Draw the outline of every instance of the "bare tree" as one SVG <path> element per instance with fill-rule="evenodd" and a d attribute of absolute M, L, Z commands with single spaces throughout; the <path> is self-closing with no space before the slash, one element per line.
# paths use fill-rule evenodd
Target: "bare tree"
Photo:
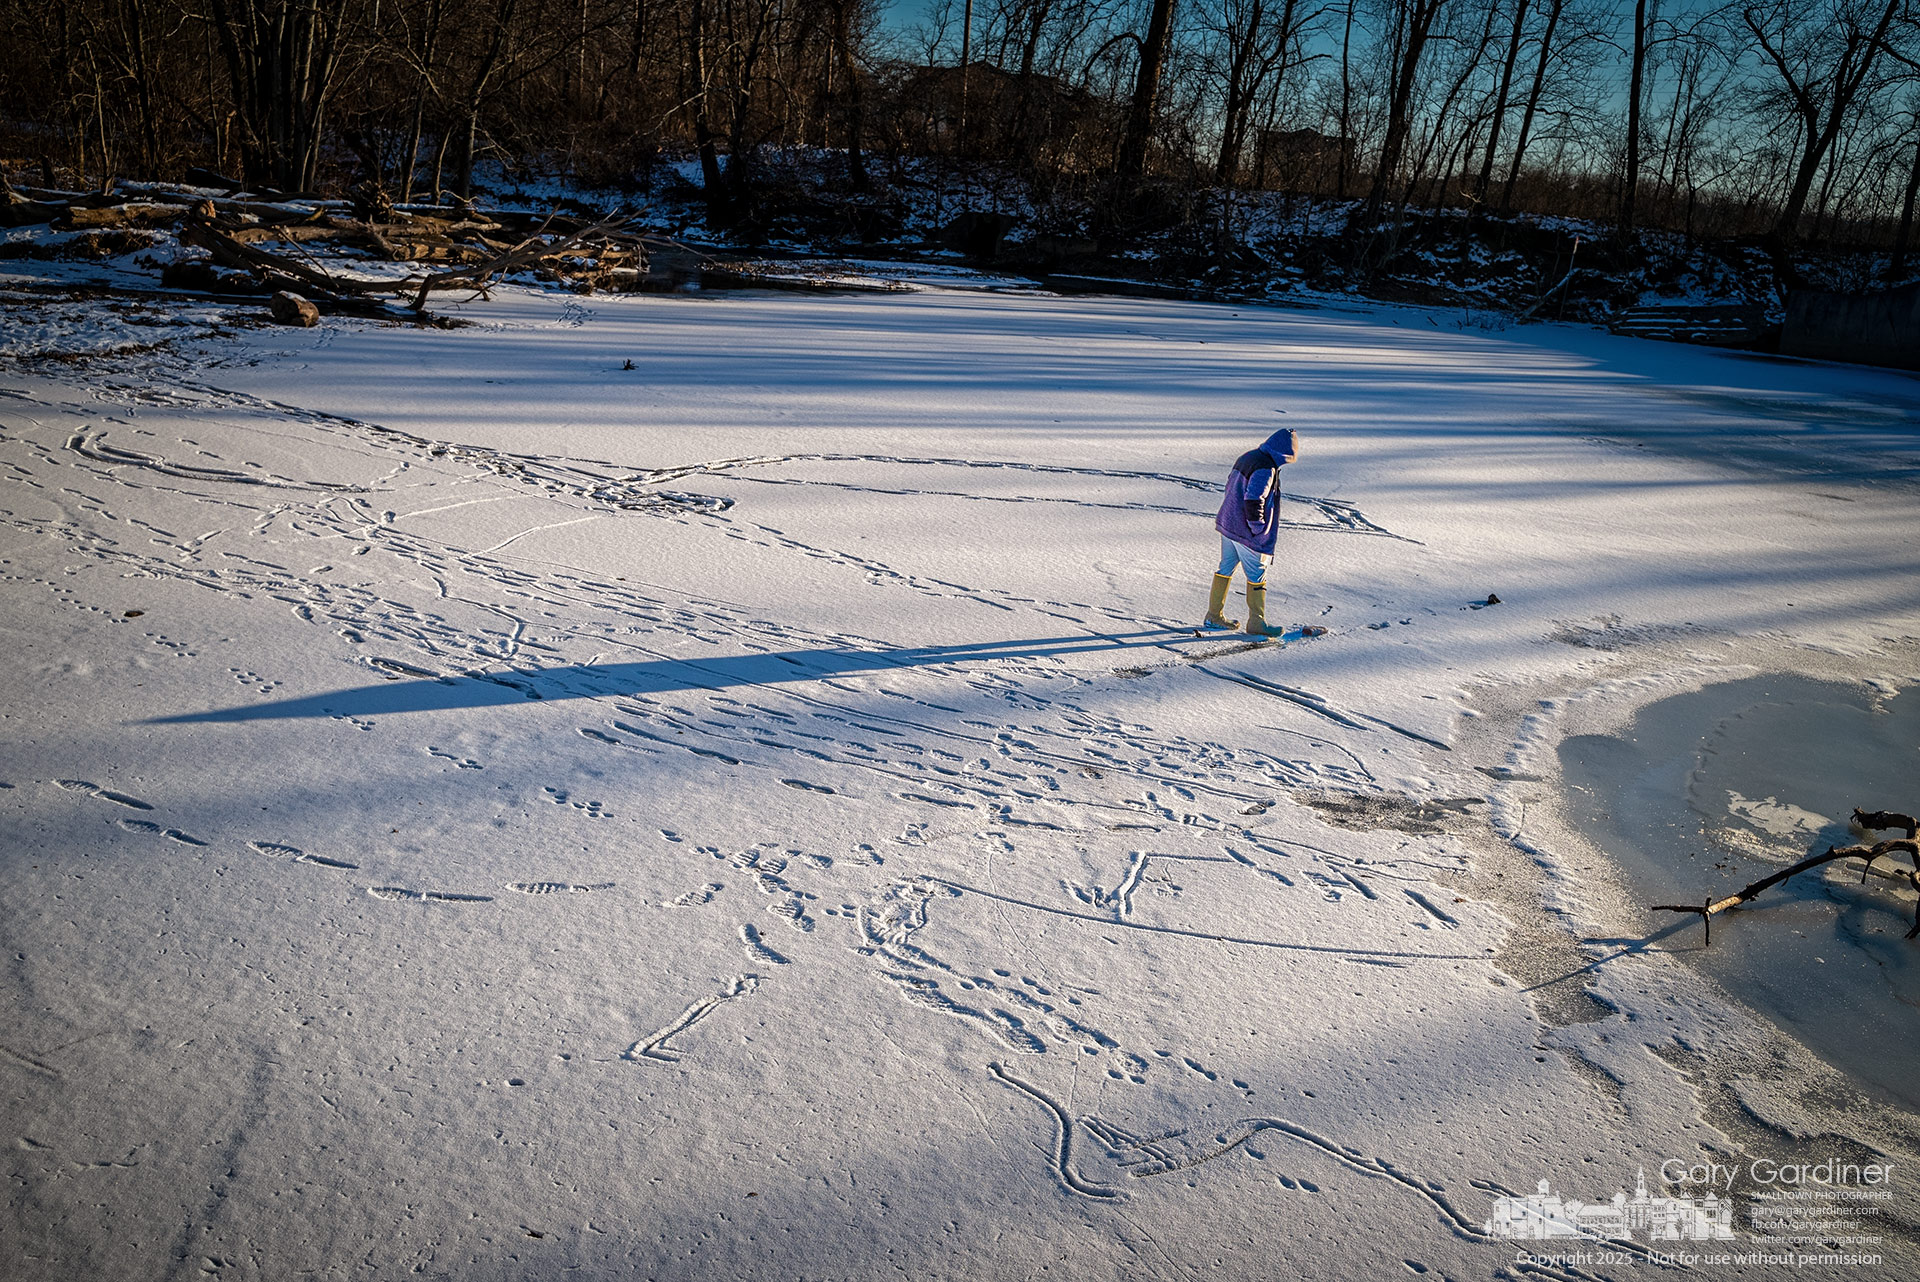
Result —
<path fill-rule="evenodd" d="M 1920 102 L 1916 102 L 1915 84 L 1920 82 L 1920 13 L 1910 11 L 1902 15 L 1889 37 L 1887 53 L 1904 69 L 1899 77 L 1908 93 L 1906 116 L 1908 137 L 1912 140 L 1913 155 L 1902 194 L 1895 238 L 1887 268 L 1887 280 L 1897 282 L 1906 276 L 1907 258 L 1911 247 L 1915 216 L 1916 196 L 1920 196 Z"/>
<path fill-rule="evenodd" d="M 235 113 L 241 129 L 242 169 L 248 180 L 289 189 L 305 188 L 313 184 L 324 133 L 324 116 L 340 64 L 344 39 L 352 19 L 350 0 L 210 0 L 213 23 L 226 62 Z"/>
<path fill-rule="evenodd" d="M 1389 82 L 1386 130 L 1368 200 L 1369 210 L 1377 214 L 1398 178 L 1405 145 L 1412 123 L 1412 106 L 1420 80 L 1422 62 L 1438 21 L 1456 0 L 1390 0 L 1398 53 Z"/>
<path fill-rule="evenodd" d="M 1257 101 L 1276 92 L 1288 69 L 1307 59 L 1300 46 L 1304 31 L 1324 14 L 1324 7 L 1309 8 L 1300 0 L 1221 0 L 1203 23 L 1219 49 L 1209 61 L 1220 84 L 1220 129 L 1214 169 L 1214 183 L 1226 187 L 1237 181 Z"/>
<path fill-rule="evenodd" d="M 711 123 L 710 104 L 713 82 L 708 54 L 707 0 L 691 0 L 687 29 L 688 65 L 692 80 L 692 117 L 693 135 L 701 168 L 709 225 L 726 226 L 732 222 L 733 205 L 718 157 L 716 138 Z"/>
<path fill-rule="evenodd" d="M 1702 181 L 1698 164 L 1706 130 L 1716 116 L 1734 67 L 1726 51 L 1712 38 L 1712 28 L 1697 23 L 1675 31 L 1670 48 L 1672 89 L 1662 132 L 1657 171 L 1671 198 L 1684 190 L 1685 196 L 1681 214 L 1681 229 L 1691 238 Z"/>
<path fill-rule="evenodd" d="M 1913 114 L 1913 157 L 1905 184 L 1898 222 L 1898 228 L 1887 268 L 1887 279 L 1896 282 L 1903 280 L 1906 274 L 1907 258 L 1911 248 L 1915 214 L 1916 196 L 1920 194 L 1920 111 Z"/>
<path fill-rule="evenodd" d="M 1547 0 L 1546 20 L 1539 42 L 1539 51 L 1500 202 L 1501 210 L 1512 210 L 1515 188 L 1543 95 L 1546 79 L 1556 48 L 1554 39 L 1568 0 Z"/>
<path fill-rule="evenodd" d="M 1777 86 L 1801 133 L 1800 153 L 1773 232 L 1782 246 L 1794 243 L 1815 178 L 1873 71 L 1893 21 L 1907 0 L 1767 0 L 1740 9 L 1740 22 L 1751 32 L 1758 50 L 1777 78 Z"/>
<path fill-rule="evenodd" d="M 1117 187 L 1122 192 L 1140 179 L 1144 172 L 1148 146 L 1153 126 L 1176 0 L 1152 0 L 1146 35 L 1139 42 L 1139 54 L 1134 86 L 1116 167 Z"/>
<path fill-rule="evenodd" d="M 1436 207 L 1445 201 L 1456 157 L 1463 159 L 1470 150 L 1480 119 L 1460 119 L 1457 113 L 1471 83 L 1476 79 L 1493 40 L 1493 33 L 1499 13 L 1497 5 L 1488 0 L 1477 38 L 1450 41 L 1453 66 L 1433 69 L 1439 74 L 1451 73 L 1452 81 L 1431 108 L 1421 150 L 1413 166 L 1409 190 L 1418 187 L 1436 153 L 1442 157 L 1439 176 L 1430 195 Z M 1455 16 L 1472 16 L 1463 10 L 1455 10 Z"/>
<path fill-rule="evenodd" d="M 1617 231 L 1622 240 L 1630 238 L 1634 230 L 1640 166 L 1642 97 L 1649 40 L 1649 15 L 1648 0 L 1635 0 L 1632 23 L 1625 145 L 1625 160 Z"/>
<path fill-rule="evenodd" d="M 414 74 L 415 82 L 408 132 L 402 150 L 402 173 L 399 198 L 403 203 L 412 199 L 419 151 L 424 131 L 429 100 L 441 100 L 444 95 L 438 84 L 436 53 L 439 47 L 445 18 L 446 0 L 425 0 L 424 11 L 418 15 L 417 26 L 404 9 L 398 11 L 403 28 L 402 55 Z"/>
<path fill-rule="evenodd" d="M 1473 189 L 1473 199 L 1476 207 L 1485 200 L 1490 183 L 1504 121 L 1509 109 L 1513 77 L 1521 52 L 1525 21 L 1529 12 L 1529 0 L 1513 0 L 1513 22 L 1502 59 L 1499 82 L 1494 94 L 1489 120 L 1488 135 L 1481 166 Z"/>
<path fill-rule="evenodd" d="M 1340 91 L 1338 123 L 1338 132 L 1342 147 L 1338 162 L 1336 193 L 1342 200 L 1347 196 L 1349 157 L 1352 149 L 1347 144 L 1352 135 L 1352 79 L 1351 58 L 1356 0 L 1347 0 L 1344 13 L 1340 61 Z"/>

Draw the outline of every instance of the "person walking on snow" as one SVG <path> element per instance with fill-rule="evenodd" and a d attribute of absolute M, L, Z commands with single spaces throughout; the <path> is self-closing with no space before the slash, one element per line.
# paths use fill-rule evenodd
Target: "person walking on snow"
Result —
<path fill-rule="evenodd" d="M 1279 469 L 1296 458 L 1295 432 L 1286 428 L 1273 433 L 1261 446 L 1238 457 L 1228 476 L 1225 495 L 1215 522 L 1221 537 L 1221 560 L 1213 581 L 1204 627 L 1229 631 L 1239 625 L 1223 613 L 1236 564 L 1243 570 L 1248 607 L 1244 633 L 1262 637 L 1280 636 L 1285 629 L 1267 624 L 1265 617 L 1266 571 L 1273 558 L 1279 521 Z"/>

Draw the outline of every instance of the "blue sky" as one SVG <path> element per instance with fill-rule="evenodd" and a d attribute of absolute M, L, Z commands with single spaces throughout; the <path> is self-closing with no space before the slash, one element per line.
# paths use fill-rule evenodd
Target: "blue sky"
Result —
<path fill-rule="evenodd" d="M 884 37 L 891 41 L 921 21 L 939 5 L 940 0 L 882 0 L 881 28 Z M 985 0 L 976 0 L 975 22 L 977 31 L 985 26 Z M 963 0 L 955 0 L 956 15 Z M 955 38 L 958 33 L 956 17 Z"/>

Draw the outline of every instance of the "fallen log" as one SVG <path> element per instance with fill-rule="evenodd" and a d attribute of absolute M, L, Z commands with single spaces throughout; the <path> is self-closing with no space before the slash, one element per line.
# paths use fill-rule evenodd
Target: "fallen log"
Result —
<path fill-rule="evenodd" d="M 192 212 L 186 204 L 128 203 L 102 207 L 86 207 L 71 205 L 52 221 L 57 228 L 74 230 L 161 226 L 175 224 L 186 218 Z"/>
<path fill-rule="evenodd" d="M 8 227 L 25 226 L 48 222 L 66 210 L 66 204 L 35 200 L 19 193 L 0 176 L 0 226 Z"/>
<path fill-rule="evenodd" d="M 162 268 L 159 278 L 163 287 L 185 293 L 223 300 L 245 295 L 257 295 L 269 292 L 252 272 L 222 267 L 200 260 L 170 262 Z"/>
<path fill-rule="evenodd" d="M 395 235 L 449 235 L 456 229 L 470 229 L 485 232 L 500 230 L 496 225 L 489 223 L 473 223 L 459 218 L 412 214 L 402 210 L 395 210 L 389 219 L 373 224 L 384 232 Z"/>
<path fill-rule="evenodd" d="M 1866 832 L 1903 828 L 1907 837 L 1879 842 L 1871 846 L 1830 847 L 1826 852 L 1810 857 L 1747 886 L 1732 895 L 1694 905 L 1652 905 L 1649 910 L 1699 914 L 1705 927 L 1707 947 L 1711 945 L 1711 920 L 1714 915 L 1747 903 L 1766 890 L 1802 872 L 1844 858 L 1863 858 L 1862 885 L 1870 874 L 1876 874 L 1874 862 L 1884 856 L 1905 853 L 1915 866 L 1877 874 L 1890 879 L 1905 879 L 1916 892 L 1914 925 L 1904 936 L 1910 940 L 1920 937 L 1920 842 L 1915 839 L 1920 833 L 1920 824 L 1911 816 L 1886 811 L 1865 812 L 1855 808 L 1852 823 Z"/>
<path fill-rule="evenodd" d="M 383 256 L 393 261 L 408 262 L 442 263 L 469 266 L 483 264 L 508 246 L 496 247 L 484 242 L 479 245 L 463 243 L 441 236 L 418 234 L 409 229 L 378 228 L 376 232 L 376 241 Z"/>
<path fill-rule="evenodd" d="M 470 288 L 482 296 L 502 275 L 522 269 L 575 288 L 637 289 L 646 279 L 649 251 L 627 213 L 596 220 L 554 210 L 542 216 L 517 210 L 478 210 L 471 203 L 395 206 L 376 189 L 358 190 L 353 210 L 343 201 L 233 190 L 108 179 L 98 191 L 67 191 L 0 185 L 0 227 L 43 223 L 84 233 L 60 242 L 60 256 L 78 254 L 86 237 L 155 235 L 144 229 L 177 226 L 179 244 L 207 251 L 210 263 L 173 263 L 169 286 L 232 291 L 302 294 L 326 313 L 396 316 L 399 305 L 378 302 L 379 295 L 399 293 L 418 321 L 435 291 Z M 302 248 L 321 244 L 350 247 L 387 259 L 445 268 L 391 283 L 356 280 Z M 14 256 L 43 256 L 31 245 Z"/>
<path fill-rule="evenodd" d="M 236 226 L 260 226 L 277 227 L 313 224 L 327 217 L 328 211 L 311 207 L 240 200 L 210 200 L 224 221 Z"/>
<path fill-rule="evenodd" d="M 74 203 L 84 203 L 91 198 L 89 193 L 48 186 L 36 187 L 29 185 L 17 185 L 12 188 L 20 194 L 35 200 L 63 206 Z"/>
<path fill-rule="evenodd" d="M 178 238 L 183 245 L 207 249 L 216 262 L 224 266 L 249 270 L 266 277 L 292 280 L 336 298 L 352 296 L 362 297 L 386 289 L 385 285 L 343 279 L 316 268 L 244 243 L 208 224 L 195 222 L 182 227 Z M 275 288 L 300 292 L 297 286 L 276 284 Z"/>
<path fill-rule="evenodd" d="M 196 166 L 186 170 L 184 175 L 187 181 L 198 187 L 224 190 L 231 193 L 242 189 L 243 185 L 240 181 L 208 168 Z"/>
<path fill-rule="evenodd" d="M 554 265 L 547 260 L 556 260 L 590 246 L 606 247 L 633 220 L 631 215 L 620 213 L 551 240 L 543 238 L 555 216 L 550 216 L 536 231 L 509 249 L 471 267 L 430 274 L 403 282 L 410 288 L 418 287 L 411 305 L 415 311 L 424 311 L 429 294 L 437 290 L 470 289 L 480 296 L 488 296 L 488 288 L 499 275 L 516 270 Z M 631 243 L 637 250 L 638 242 L 635 237 Z"/>
<path fill-rule="evenodd" d="M 79 206 L 102 208 L 137 202 L 166 205 L 182 205 L 196 210 L 209 205 L 233 226 L 258 224 L 273 225 L 316 221 L 332 213 L 344 212 L 346 207 L 340 202 L 287 198 L 282 200 L 231 193 L 212 195 L 204 188 L 142 182 L 117 184 L 114 191 L 105 195 L 57 193 L 63 202 Z"/>
<path fill-rule="evenodd" d="M 375 296 L 392 290 L 390 283 L 353 281 L 240 242 L 203 222 L 189 222 L 178 235 L 182 244 L 208 249 L 217 265 L 244 272 L 265 292 L 297 294 L 315 306 L 321 314 L 336 314 L 391 320 L 407 317 Z"/>
<path fill-rule="evenodd" d="M 338 239 L 352 239 L 356 234 L 365 239 L 364 229 L 321 223 L 301 223 L 274 225 L 261 224 L 219 229 L 241 244 L 257 245 L 263 242 L 301 243 Z"/>

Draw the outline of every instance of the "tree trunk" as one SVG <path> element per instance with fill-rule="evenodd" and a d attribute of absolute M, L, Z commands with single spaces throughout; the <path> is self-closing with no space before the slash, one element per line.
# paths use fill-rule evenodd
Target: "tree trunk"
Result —
<path fill-rule="evenodd" d="M 871 188 L 862 150 L 863 102 L 862 89 L 852 51 L 850 12 L 853 0 L 840 0 L 833 12 L 835 27 L 834 38 L 838 48 L 846 86 L 847 107 L 846 116 L 846 142 L 849 178 L 854 191 L 863 193 Z"/>
<path fill-rule="evenodd" d="M 1018 74 L 1019 92 L 1015 114 L 1008 134 L 1009 150 L 1031 161 L 1037 158 L 1038 148 L 1033 145 L 1028 122 L 1035 63 L 1038 46 L 1043 38 L 1049 4 L 1036 4 L 1033 8 L 1029 27 L 1022 45 L 1020 69 Z"/>
<path fill-rule="evenodd" d="M 491 38 L 462 103 L 462 121 L 458 138 L 459 148 L 456 154 L 456 192 L 463 199 L 470 199 L 480 111 L 485 101 L 488 87 L 505 51 L 507 36 L 515 15 L 517 0 L 497 0 Z"/>
<path fill-rule="evenodd" d="M 648 12 L 646 0 L 634 0 L 634 16 L 626 74 L 630 80 L 638 76 L 648 26 L 647 22 Z"/>
<path fill-rule="evenodd" d="M 1647 0 L 1636 0 L 1633 21 L 1633 36 L 1629 84 L 1625 166 L 1618 219 L 1618 236 L 1623 243 L 1630 240 L 1635 229 L 1637 192 L 1640 162 L 1641 107 L 1646 55 Z"/>
<path fill-rule="evenodd" d="M 161 160 L 153 95 L 152 70 L 146 38 L 146 8 L 144 0 L 127 0 L 129 52 L 140 126 L 141 148 L 140 168 L 145 176 L 156 177 Z"/>
<path fill-rule="evenodd" d="M 1261 106 L 1261 128 L 1270 137 L 1277 126 L 1278 114 L 1279 84 L 1277 80 L 1265 93 Z M 1255 150 L 1255 159 L 1251 185 L 1257 190 L 1268 190 L 1270 181 L 1271 147 L 1257 146 Z"/>
<path fill-rule="evenodd" d="M 955 135 L 955 150 L 963 150 L 967 125 L 971 47 L 971 35 L 973 11 L 973 0 L 964 0 L 963 15 L 963 28 L 961 37 L 960 100 L 958 118 Z"/>
<path fill-rule="evenodd" d="M 1356 0 L 1348 0 L 1344 18 L 1344 27 L 1341 48 L 1341 90 L 1339 124 L 1339 153 L 1336 184 L 1336 197 L 1343 200 L 1347 197 L 1349 177 L 1349 160 L 1354 150 L 1351 144 L 1351 85 L 1350 58 L 1354 11 Z"/>
<path fill-rule="evenodd" d="M 1447 0 L 1406 0 L 1403 11 L 1407 22 L 1404 45 L 1390 87 L 1387 129 L 1377 170 L 1368 199 L 1369 215 L 1376 215 L 1385 203 L 1389 189 L 1394 184 L 1411 124 L 1409 110 L 1420 64 L 1434 24 Z"/>
<path fill-rule="evenodd" d="M 1528 10 L 1528 0 L 1515 0 L 1514 20 L 1494 102 L 1486 148 L 1475 186 L 1475 210 L 1485 200 L 1490 183 L 1498 144 L 1509 103 L 1513 76 L 1516 68 L 1522 40 L 1524 23 Z"/>
<path fill-rule="evenodd" d="M 1896 282 L 1905 274 L 1907 256 L 1910 248 L 1917 194 L 1920 194 L 1920 138 L 1916 138 L 1914 159 L 1905 188 L 1899 227 L 1888 268 L 1888 280 Z"/>
<path fill-rule="evenodd" d="M 432 169 L 433 178 L 432 191 L 432 202 L 436 205 L 443 203 L 446 154 L 452 138 L 452 124 L 448 123 L 442 126 L 436 146 Z"/>
<path fill-rule="evenodd" d="M 706 0 L 691 0 L 688 29 L 690 70 L 693 78 L 694 134 L 701 166 L 708 224 L 714 228 L 723 228 L 731 224 L 731 204 L 719 162 L 708 110 L 709 70 L 707 62 Z"/>
<path fill-rule="evenodd" d="M 1495 20 L 1498 16 L 1497 6 L 1489 4 L 1485 24 L 1471 56 L 1459 72 L 1434 115 L 1434 125 L 1415 165 L 1415 176 L 1408 188 L 1408 199 L 1426 171 L 1435 146 L 1444 142 L 1444 130 L 1467 86 L 1478 71 L 1481 59 L 1491 44 Z M 1428 192 L 1428 202 L 1435 211 L 1442 209 L 1452 184 L 1457 160 L 1462 179 L 1470 162 L 1477 122 L 1471 123 L 1459 141 L 1442 146 L 1441 168 L 1437 186 Z"/>
<path fill-rule="evenodd" d="M 404 173 L 401 181 L 400 204 L 412 200 L 419 148 L 423 135 L 426 104 L 431 85 L 430 74 L 442 21 L 443 0 L 430 0 L 428 8 L 428 24 L 421 53 L 421 65 L 404 155 Z"/>
<path fill-rule="evenodd" d="M 1144 176 L 1147 149 L 1150 141 L 1157 108 L 1160 81 L 1175 0 L 1153 0 L 1147 35 L 1141 46 L 1137 75 L 1116 169 L 1116 194 L 1123 194 Z"/>
<path fill-rule="evenodd" d="M 472 180 L 477 142 L 479 103 L 470 101 L 465 110 L 462 121 L 458 126 L 458 147 L 455 160 L 454 185 L 455 194 L 463 200 L 471 200 Z"/>
<path fill-rule="evenodd" d="M 1839 134 L 1853 101 L 1865 82 L 1882 47 L 1888 28 L 1905 0 L 1889 0 L 1872 33 L 1861 40 L 1861 33 L 1854 31 L 1831 77 L 1831 88 L 1823 123 L 1821 110 L 1809 86 L 1797 82 L 1785 63 L 1785 36 L 1776 45 L 1751 14 L 1746 15 L 1747 23 L 1796 98 L 1806 136 L 1799 165 L 1772 236 L 1782 249 L 1790 248 L 1797 238 L 1798 227 L 1819 168 Z"/>
<path fill-rule="evenodd" d="M 219 39 L 240 132 L 242 172 L 248 183 L 295 189 L 314 180 L 319 162 L 324 116 L 339 64 L 344 35 L 343 0 L 299 2 L 295 0 L 211 0 L 212 22 Z"/>
<path fill-rule="evenodd" d="M 256 73 L 259 61 L 252 38 L 255 15 L 250 4 L 245 14 L 247 20 L 244 26 L 228 0 L 211 0 L 211 8 L 232 95 L 235 115 L 240 128 L 241 178 L 250 185 L 267 181 L 261 142 L 257 134 L 259 108 L 256 99 Z M 242 38 L 246 36 L 246 49 L 242 48 Z"/>
<path fill-rule="evenodd" d="M 729 152 L 725 175 L 729 208 L 736 218 L 751 206 L 751 190 L 755 152 L 753 139 L 749 137 L 753 87 L 756 82 L 758 63 L 764 51 L 773 0 L 755 0 L 757 8 L 751 32 L 746 37 L 735 68 L 733 91 L 730 97 Z M 737 25 L 734 30 L 735 45 L 742 43 Z"/>
<path fill-rule="evenodd" d="M 1551 61 L 1552 41 L 1566 0 L 1551 0 L 1547 23 L 1541 39 L 1540 54 L 1528 96 L 1509 171 L 1503 190 L 1500 207 L 1503 212 L 1510 212 L 1513 205 L 1513 195 L 1532 127 L 1543 92 L 1546 74 Z"/>
<path fill-rule="evenodd" d="M 1254 0 L 1247 26 L 1233 45 L 1225 90 L 1224 115 L 1214 179 L 1216 186 L 1231 186 L 1237 178 L 1244 142 L 1245 120 L 1252 95 L 1252 86 L 1247 84 L 1248 67 L 1264 15 L 1261 0 Z"/>

